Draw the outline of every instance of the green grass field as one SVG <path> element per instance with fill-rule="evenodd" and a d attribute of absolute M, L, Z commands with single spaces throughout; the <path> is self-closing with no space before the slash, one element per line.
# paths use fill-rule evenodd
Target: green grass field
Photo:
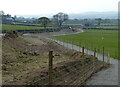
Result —
<path fill-rule="evenodd" d="M 81 24 L 62 24 L 65 25 L 83 25 Z"/>
<path fill-rule="evenodd" d="M 15 25 L 11 25 L 3 24 L 2 27 L 3 30 L 24 30 L 37 29 L 44 29 L 44 27 L 40 27 L 28 26 L 23 26 Z M 55 29 L 55 27 L 47 27 L 47 29 Z"/>
<path fill-rule="evenodd" d="M 97 48 L 98 53 L 102 53 L 102 49 L 104 45 L 105 49 L 105 55 L 107 51 L 108 53 L 109 51 L 110 57 L 117 58 L 115 59 L 120 59 L 120 58 L 118 58 L 118 31 L 106 30 L 86 30 L 86 32 L 75 34 L 61 36 L 57 36 L 51 37 L 59 40 L 60 40 L 64 42 L 73 43 L 74 45 L 81 46 L 79 47 L 85 46 L 85 48 L 90 50 L 94 50 L 94 48 Z"/>
<path fill-rule="evenodd" d="M 110 23 L 106 24 L 102 23 L 101 25 L 114 25 L 118 26 L 118 24 L 117 23 L 113 24 L 108 24 Z"/>
<path fill-rule="evenodd" d="M 98 28 L 109 29 L 118 29 L 118 27 L 95 27 Z"/>
<path fill-rule="evenodd" d="M 15 22 L 15 24 L 19 24 L 28 25 L 39 25 L 41 24 L 37 24 L 25 23 Z"/>

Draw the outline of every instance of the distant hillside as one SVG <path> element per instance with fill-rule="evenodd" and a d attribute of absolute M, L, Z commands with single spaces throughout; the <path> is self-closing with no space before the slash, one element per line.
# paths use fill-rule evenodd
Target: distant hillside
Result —
<path fill-rule="evenodd" d="M 82 18 L 80 19 L 85 18 L 107 18 L 114 19 L 118 18 L 118 13 L 116 12 L 87 12 L 85 13 L 72 14 L 69 14 L 69 17 L 72 18 Z"/>
<path fill-rule="evenodd" d="M 112 12 L 90 12 L 82 13 L 72 14 L 68 14 L 70 19 L 79 18 L 79 19 L 88 18 L 103 18 L 116 19 L 118 18 L 118 12 L 110 11 Z M 41 15 L 37 14 L 39 15 L 16 15 L 18 16 L 22 16 L 28 18 L 34 18 L 32 17 L 37 18 L 44 16 L 51 18 L 53 18 L 51 17 L 55 14 L 39 14 Z"/>

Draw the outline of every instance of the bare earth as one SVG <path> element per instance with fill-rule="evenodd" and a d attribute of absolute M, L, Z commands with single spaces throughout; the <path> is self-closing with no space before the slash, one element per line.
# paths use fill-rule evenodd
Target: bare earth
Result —
<path fill-rule="evenodd" d="M 57 85 L 57 84 L 64 85 L 64 84 L 69 85 L 79 85 L 84 84 L 87 79 L 93 74 L 103 68 L 103 63 L 99 61 L 94 57 L 92 56 L 88 56 L 86 53 L 83 57 L 81 53 L 82 52 L 80 52 L 66 48 L 61 45 L 57 44 L 57 43 L 50 40 L 44 38 L 44 36 L 36 34 L 34 35 L 24 35 L 23 37 L 9 36 L 9 35 L 2 40 L 2 62 L 3 84 L 6 85 L 26 85 L 30 84 L 35 85 L 47 84 L 48 82 L 48 52 L 51 50 L 53 50 L 55 56 L 54 59 L 54 69 L 53 67 L 54 73 L 55 75 L 53 76 L 55 79 L 58 78 L 55 82 L 54 84 Z M 40 80 L 43 78 L 44 78 L 44 80 Z M 93 61 L 94 59 L 94 63 Z"/>

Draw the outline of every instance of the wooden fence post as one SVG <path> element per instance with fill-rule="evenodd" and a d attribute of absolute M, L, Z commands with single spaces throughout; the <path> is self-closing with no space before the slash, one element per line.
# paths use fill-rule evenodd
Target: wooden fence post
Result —
<path fill-rule="evenodd" d="M 96 56 L 98 59 L 98 49 L 100 48 L 97 48 L 96 51 L 97 52 Z"/>
<path fill-rule="evenodd" d="M 82 55 L 84 55 L 84 47 L 82 47 Z"/>
<path fill-rule="evenodd" d="M 53 62 L 53 51 L 49 51 L 49 85 L 52 85 L 52 74 Z"/>

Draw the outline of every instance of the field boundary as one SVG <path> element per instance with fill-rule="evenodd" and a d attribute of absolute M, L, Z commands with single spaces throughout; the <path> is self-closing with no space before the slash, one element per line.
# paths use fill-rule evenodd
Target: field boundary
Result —
<path fill-rule="evenodd" d="M 35 84 L 40 85 L 81 85 L 81 86 L 86 84 L 86 81 L 94 74 L 103 68 L 107 67 L 106 63 L 102 62 L 100 62 L 94 57 L 95 58 L 91 57 L 93 58 L 86 57 L 88 56 L 83 54 L 81 55 L 86 58 L 80 58 L 81 59 L 66 62 L 62 62 L 54 65 L 53 62 L 54 62 L 53 59 L 55 56 L 53 55 L 53 51 L 49 51 L 49 62 L 48 66 L 49 65 L 48 69 L 45 70 L 47 71 L 41 71 L 43 72 L 40 77 L 42 78 L 40 78 L 36 77 L 33 82 L 29 83 L 31 86 L 31 84 L 33 85 L 37 85 Z"/>

